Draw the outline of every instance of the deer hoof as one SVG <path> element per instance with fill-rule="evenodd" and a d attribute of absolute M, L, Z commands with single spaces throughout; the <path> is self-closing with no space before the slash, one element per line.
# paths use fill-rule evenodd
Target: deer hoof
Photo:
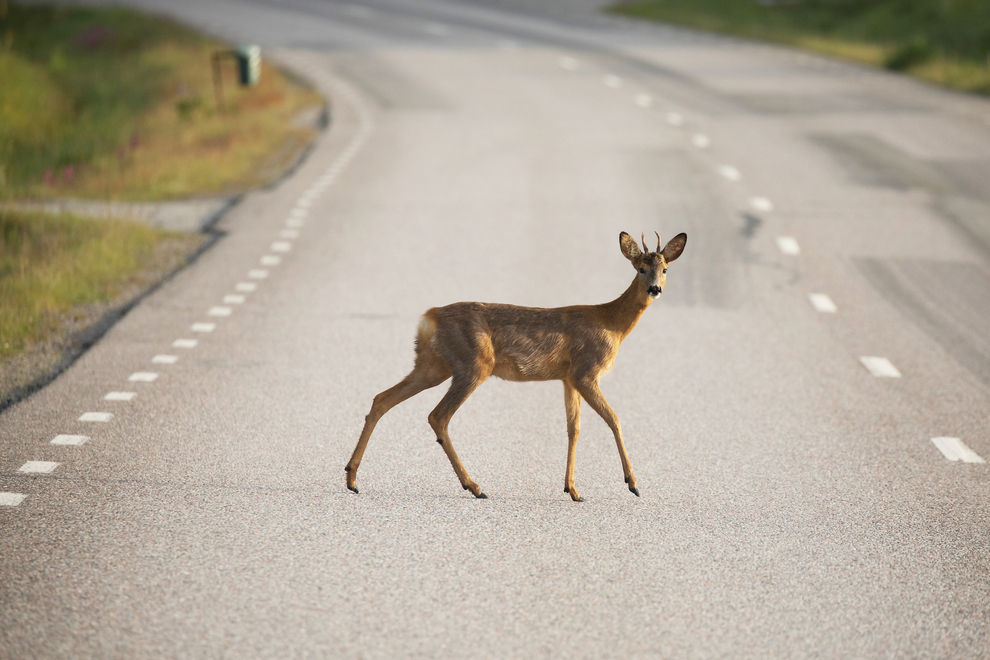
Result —
<path fill-rule="evenodd" d="M 579 502 L 583 502 L 586 500 L 582 497 L 580 496 L 575 499 L 572 501 Z"/>
<path fill-rule="evenodd" d="M 348 490 L 352 491 L 357 494 L 359 491 L 357 487 L 353 485 L 349 485 L 347 486 Z"/>
<path fill-rule="evenodd" d="M 483 492 L 480 492 L 474 496 L 478 499 L 488 499 L 487 495 Z"/>
<path fill-rule="evenodd" d="M 570 491 L 569 487 L 565 485 L 564 490 L 565 493 L 569 493 Z"/>
<path fill-rule="evenodd" d="M 635 495 L 638 497 L 640 496 L 639 489 L 633 486 L 629 486 L 629 490 Z"/>

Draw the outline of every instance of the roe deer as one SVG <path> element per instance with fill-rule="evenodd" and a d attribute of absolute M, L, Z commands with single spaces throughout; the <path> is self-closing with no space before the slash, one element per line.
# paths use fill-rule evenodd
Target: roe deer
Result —
<path fill-rule="evenodd" d="M 575 451 L 579 428 L 581 397 L 604 419 L 614 435 L 628 489 L 639 497 L 637 483 L 623 441 L 619 421 L 599 388 L 599 377 L 613 365 L 618 349 L 649 305 L 661 294 L 666 281 L 667 265 L 681 255 L 686 243 L 686 234 L 679 233 L 662 248 L 658 233 L 656 251 L 650 252 L 642 235 L 643 251 L 629 234 L 622 232 L 619 237 L 620 250 L 638 272 L 623 294 L 609 303 L 547 309 L 472 302 L 461 302 L 427 310 L 420 320 L 415 345 L 416 356 L 413 371 L 397 384 L 376 396 L 346 470 L 346 487 L 357 494 L 356 476 L 366 445 L 379 419 L 391 408 L 418 393 L 452 378 L 450 389 L 427 418 L 463 487 L 479 499 L 487 497 L 469 476 L 453 448 L 448 431 L 450 419 L 473 391 L 491 375 L 514 381 L 559 380 L 563 381 L 568 435 L 568 450 L 564 489 L 574 501 L 583 501 L 574 484 Z"/>

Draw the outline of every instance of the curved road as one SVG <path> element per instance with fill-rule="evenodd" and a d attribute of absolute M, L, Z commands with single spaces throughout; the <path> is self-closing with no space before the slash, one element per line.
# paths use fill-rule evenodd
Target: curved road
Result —
<path fill-rule="evenodd" d="M 226 235 L 213 249 L 142 302 L 55 383 L 0 415 L 0 657 L 777 656 L 986 656 L 990 641 L 990 298 L 990 102 L 789 50 L 606 17 L 591 2 L 410 0 L 154 1 L 140 2 L 231 40 L 253 42 L 328 94 L 333 124 L 297 173 L 273 189 L 253 192 L 220 222 Z M 382 419 L 362 463 L 359 496 L 344 490 L 343 470 L 373 396 L 409 371 L 417 318 L 426 308 L 463 299 L 553 307 L 615 298 L 635 275 L 618 250 L 618 231 L 689 235 L 684 257 L 671 265 L 666 289 L 623 346 L 602 388 L 620 417 L 642 498 L 627 492 L 609 428 L 585 405 L 577 458 L 578 505 L 561 491 L 567 450 L 561 385 L 486 382 L 455 417 L 450 429 L 457 452 L 490 499 L 477 500 L 461 490 L 425 419 L 443 392 L 430 389 Z"/>

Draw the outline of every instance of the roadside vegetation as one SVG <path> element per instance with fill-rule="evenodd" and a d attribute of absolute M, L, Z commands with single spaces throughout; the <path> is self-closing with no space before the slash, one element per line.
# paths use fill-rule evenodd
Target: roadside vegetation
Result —
<path fill-rule="evenodd" d="M 680 24 L 691 27 L 784 44 L 909 74 L 928 81 L 969 92 L 990 94 L 990 3 L 986 0 L 625 0 L 611 6 L 610 11 L 629 16 Z"/>
<path fill-rule="evenodd" d="M 211 53 L 228 47 L 163 18 L 124 9 L 9 4 L 0 0 L 0 163 L 0 200 L 77 197 L 130 200 L 155 200 L 227 193 L 252 187 L 275 179 L 312 139 L 313 129 L 293 121 L 304 109 L 320 107 L 321 98 L 274 67 L 264 66 L 258 86 L 239 88 L 233 60 L 223 60 L 225 112 L 220 112 L 214 99 Z"/>

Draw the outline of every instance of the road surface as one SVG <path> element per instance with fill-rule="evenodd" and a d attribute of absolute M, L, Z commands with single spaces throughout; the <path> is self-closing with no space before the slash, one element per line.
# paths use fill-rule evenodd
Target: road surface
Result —
<path fill-rule="evenodd" d="M 268 56 L 309 80 L 332 100 L 332 125 L 297 172 L 274 188 L 253 192 L 220 222 L 222 241 L 146 299 L 56 381 L 0 415 L 0 657 L 528 657 L 532 656 L 971 657 L 990 655 L 990 280 L 990 102 L 790 50 L 603 16 L 589 2 L 390 0 L 183 1 L 136 1 L 236 42 L 260 43 Z M 489 500 L 463 492 L 425 420 L 444 388 L 431 389 L 390 412 L 379 424 L 360 469 L 360 496 L 344 489 L 344 469 L 374 395 L 408 373 L 417 318 L 427 308 L 464 299 L 543 306 L 606 302 L 621 293 L 635 274 L 618 250 L 619 231 L 689 235 L 686 253 L 670 267 L 666 289 L 623 346 L 602 388 L 620 418 L 642 498 L 627 491 L 609 428 L 585 405 L 575 478 L 586 503 L 573 503 L 562 490 L 567 449 L 561 384 L 485 382 L 450 426 L 455 448 Z"/>

